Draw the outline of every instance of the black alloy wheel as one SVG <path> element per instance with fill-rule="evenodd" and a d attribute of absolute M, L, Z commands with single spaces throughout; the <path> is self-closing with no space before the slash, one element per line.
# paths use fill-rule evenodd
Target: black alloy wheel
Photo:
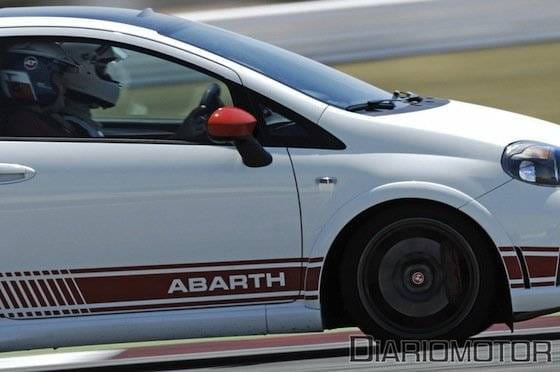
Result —
<path fill-rule="evenodd" d="M 340 280 L 346 307 L 363 331 L 380 339 L 464 339 L 488 326 L 488 313 L 494 291 L 495 270 L 488 247 L 467 224 L 463 225 L 461 219 L 442 215 L 440 210 L 419 212 L 409 211 L 395 211 L 382 220 L 378 217 L 365 224 L 351 241 L 343 258 L 340 274 Z"/>

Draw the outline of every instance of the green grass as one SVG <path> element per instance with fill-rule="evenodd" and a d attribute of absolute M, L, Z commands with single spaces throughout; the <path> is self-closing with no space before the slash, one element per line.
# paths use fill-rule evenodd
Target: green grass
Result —
<path fill-rule="evenodd" d="M 444 97 L 486 105 L 525 114 L 560 123 L 560 97 L 558 93 L 560 86 L 560 43 L 548 43 L 522 46 L 444 54 L 345 64 L 335 66 L 345 72 L 390 91 L 397 89 L 413 91 L 422 95 Z"/>

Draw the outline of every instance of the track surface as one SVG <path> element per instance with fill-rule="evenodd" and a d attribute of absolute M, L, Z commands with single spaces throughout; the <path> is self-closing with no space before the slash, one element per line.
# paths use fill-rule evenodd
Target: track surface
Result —
<path fill-rule="evenodd" d="M 298 13 L 282 12 L 267 16 L 265 12 L 252 12 L 248 18 L 223 19 L 228 17 L 227 12 L 182 14 L 186 17 L 197 19 L 277 45 L 326 63 L 338 63 L 364 59 L 385 58 L 408 55 L 546 41 L 560 39 L 560 0 L 438 0 L 390 5 L 390 1 L 380 7 L 372 0 L 370 6 L 351 6 L 351 0 L 347 8 L 324 10 L 319 6 L 315 10 Z"/>
<path fill-rule="evenodd" d="M 79 370 L 119 371 L 124 369 L 141 371 L 193 369 L 218 367 L 236 370 L 288 370 L 305 371 L 318 370 L 367 369 L 394 370 L 408 369 L 419 370 L 436 369 L 440 370 L 474 368 L 514 369 L 525 370 L 532 368 L 548 370 L 560 370 L 560 316 L 547 316 L 517 324 L 513 335 L 504 325 L 498 325 L 477 336 L 476 339 L 500 341 L 544 340 L 552 342 L 550 363 L 544 358 L 537 358 L 538 363 L 530 363 L 518 361 L 524 357 L 523 351 L 517 351 L 516 356 L 518 360 L 513 362 L 506 348 L 503 364 L 497 359 L 492 361 L 472 363 L 464 362 L 417 362 L 409 355 L 406 363 L 390 360 L 386 361 L 349 363 L 349 338 L 353 335 L 362 335 L 357 329 L 340 330 L 332 332 L 303 334 L 258 336 L 225 340 L 194 340 L 154 346 L 139 346 L 120 349 L 68 352 L 0 358 L 0 370 L 20 371 L 39 370 Z M 433 356 L 441 361 L 444 350 L 439 350 Z M 498 345 L 493 350 L 498 355 Z"/>

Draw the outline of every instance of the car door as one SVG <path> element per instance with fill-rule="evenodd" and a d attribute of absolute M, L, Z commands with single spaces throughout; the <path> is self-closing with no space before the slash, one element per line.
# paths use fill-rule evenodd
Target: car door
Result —
<path fill-rule="evenodd" d="M 194 66 L 186 66 L 140 51 L 115 48 L 120 57 L 109 62 L 106 72 L 120 85 L 120 96 L 114 107 L 92 109 L 90 115 L 73 120 L 82 124 L 101 123 L 104 138 L 46 138 L 38 136 L 0 138 L 0 234 L 2 241 L 2 259 L 0 263 L 0 299 L 3 317 L 28 319 L 83 315 L 289 301 L 297 298 L 300 289 L 301 237 L 297 191 L 289 156 L 285 148 L 269 148 L 273 164 L 258 168 L 246 167 L 234 146 L 198 140 L 196 136 L 185 140 L 173 136 L 186 117 L 195 110 L 210 85 L 217 84 L 221 89 L 220 99 L 228 106 L 240 102 L 233 84 Z M 70 54 L 81 46 L 66 44 Z M 62 117 L 74 115 L 78 110 L 67 110 Z M 92 46 L 82 41 L 84 51 Z M 3 117 L 11 116 L 8 108 Z"/>

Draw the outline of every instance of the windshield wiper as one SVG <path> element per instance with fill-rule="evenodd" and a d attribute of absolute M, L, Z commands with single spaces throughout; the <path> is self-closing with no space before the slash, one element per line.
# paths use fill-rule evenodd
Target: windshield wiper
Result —
<path fill-rule="evenodd" d="M 353 112 L 366 110 L 367 111 L 388 110 L 393 110 L 396 106 L 394 102 L 403 102 L 413 104 L 417 104 L 423 101 L 423 97 L 411 92 L 403 92 L 395 90 L 391 99 L 386 99 L 380 100 L 370 101 L 363 103 L 356 104 L 348 106 L 345 109 Z"/>
<path fill-rule="evenodd" d="M 383 100 L 370 101 L 363 103 L 356 104 L 348 106 L 345 109 L 348 111 L 360 111 L 364 110 L 371 111 L 382 109 L 391 110 L 395 108 L 394 102 L 401 100 L 388 99 Z"/>
<path fill-rule="evenodd" d="M 398 90 L 393 91 L 393 95 L 392 99 L 394 100 L 398 100 L 403 101 L 409 103 L 419 103 L 423 101 L 423 97 L 422 97 L 415 93 L 409 91 L 407 92 L 402 92 Z"/>

